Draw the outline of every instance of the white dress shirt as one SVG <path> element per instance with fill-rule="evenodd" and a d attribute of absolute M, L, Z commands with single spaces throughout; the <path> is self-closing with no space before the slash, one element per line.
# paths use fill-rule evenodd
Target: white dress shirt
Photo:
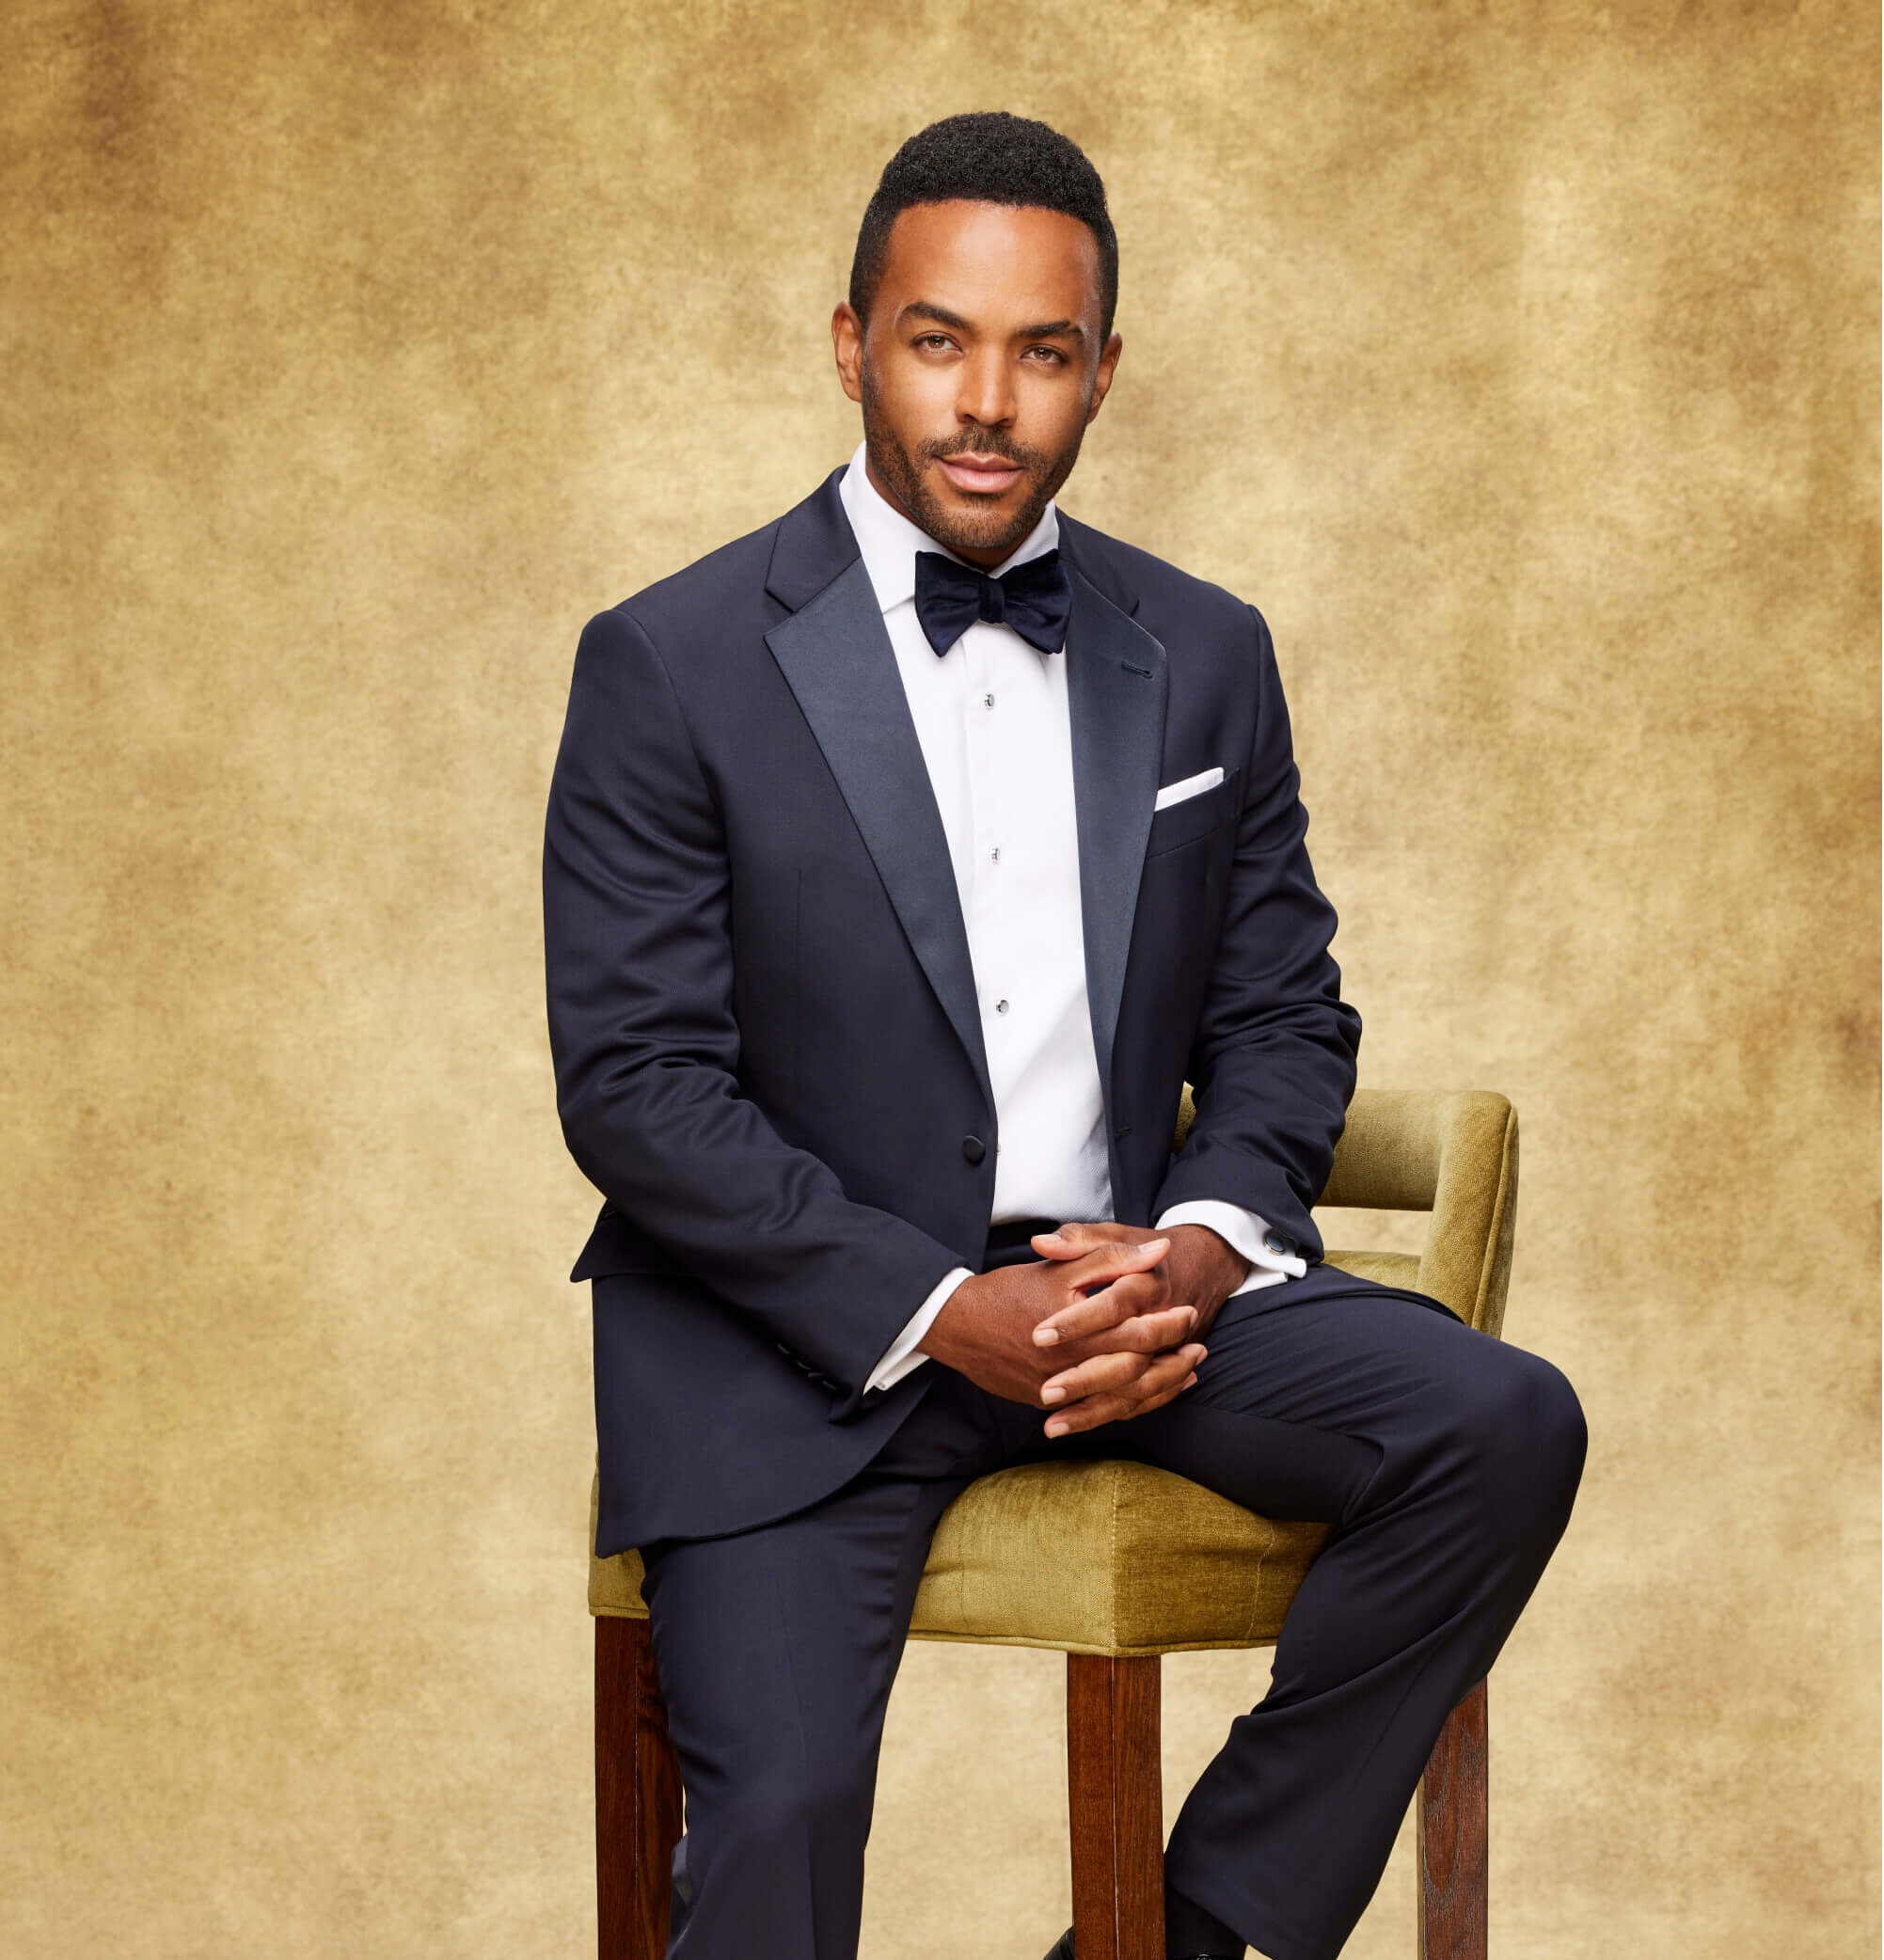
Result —
<path fill-rule="evenodd" d="M 977 621 L 939 658 L 923 631 L 914 608 L 915 554 L 922 549 L 955 557 L 887 502 L 869 482 L 861 443 L 840 484 L 840 496 L 886 624 L 950 850 L 976 985 L 996 1119 L 996 1172 L 990 1224 L 1040 1216 L 1062 1222 L 1109 1219 L 1112 1200 L 1102 1102 L 1086 992 L 1066 659 L 1039 652 L 1006 625 Z M 1213 1228 L 1252 1266 L 1238 1293 L 1306 1274 L 1306 1259 L 1264 1246 L 1265 1220 L 1227 1201 L 1197 1200 L 1172 1207 L 1157 1220 L 1157 1229 L 1193 1223 Z M 929 1358 L 916 1345 L 970 1268 L 958 1267 L 939 1283 L 878 1362 L 865 1388 L 887 1387 Z M 1051 500 L 1028 537 L 993 571 L 995 575 L 1058 546 L 1057 514 Z"/>

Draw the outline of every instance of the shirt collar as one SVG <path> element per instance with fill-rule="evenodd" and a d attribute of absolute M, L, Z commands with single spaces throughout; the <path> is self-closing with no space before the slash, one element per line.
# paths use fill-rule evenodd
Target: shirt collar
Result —
<path fill-rule="evenodd" d="M 922 550 L 937 552 L 959 562 L 965 562 L 889 503 L 869 481 L 865 466 L 866 445 L 861 441 L 839 482 L 839 494 L 880 609 L 885 614 L 898 604 L 913 600 L 916 553 Z M 1055 504 L 1050 499 L 1028 536 L 989 574 L 994 576 L 1058 546 L 1058 530 Z"/>

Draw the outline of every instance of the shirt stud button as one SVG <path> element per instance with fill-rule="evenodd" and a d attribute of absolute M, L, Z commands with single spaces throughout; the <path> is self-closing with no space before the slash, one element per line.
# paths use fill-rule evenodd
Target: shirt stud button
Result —
<path fill-rule="evenodd" d="M 986 692 L 983 697 L 983 703 L 986 708 L 992 708 L 995 703 L 995 695 L 991 692 Z"/>
<path fill-rule="evenodd" d="M 1004 1015 L 1009 1011 L 1009 1002 L 1005 998 L 998 1001 L 996 1004 L 996 1013 Z"/>
<path fill-rule="evenodd" d="M 989 855 L 991 862 L 1000 862 L 1001 852 L 999 846 L 991 848 Z"/>

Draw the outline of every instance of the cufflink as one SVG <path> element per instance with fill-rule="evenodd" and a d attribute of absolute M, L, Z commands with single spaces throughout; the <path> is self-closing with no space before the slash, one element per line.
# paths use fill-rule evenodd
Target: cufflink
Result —
<path fill-rule="evenodd" d="M 1272 1253 L 1279 1255 L 1287 1254 L 1290 1249 L 1287 1241 L 1273 1228 L 1265 1231 L 1262 1241 L 1265 1248 Z"/>

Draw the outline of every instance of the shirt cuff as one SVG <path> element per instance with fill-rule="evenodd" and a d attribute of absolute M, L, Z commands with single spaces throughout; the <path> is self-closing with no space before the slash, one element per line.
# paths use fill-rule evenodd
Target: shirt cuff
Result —
<path fill-rule="evenodd" d="M 1269 1226 L 1260 1216 L 1226 1201 L 1190 1200 L 1171 1208 L 1157 1219 L 1154 1229 L 1161 1231 L 1179 1225 L 1197 1225 L 1213 1230 L 1250 1264 L 1250 1272 L 1228 1297 L 1281 1283 L 1285 1278 L 1306 1276 L 1307 1262 L 1302 1256 L 1274 1253 L 1263 1241 Z"/>
<path fill-rule="evenodd" d="M 970 1268 L 960 1267 L 952 1270 L 935 1288 L 882 1355 L 864 1384 L 864 1391 L 888 1388 L 931 1357 L 916 1348 L 943 1305 L 962 1281 L 974 1275 Z"/>

